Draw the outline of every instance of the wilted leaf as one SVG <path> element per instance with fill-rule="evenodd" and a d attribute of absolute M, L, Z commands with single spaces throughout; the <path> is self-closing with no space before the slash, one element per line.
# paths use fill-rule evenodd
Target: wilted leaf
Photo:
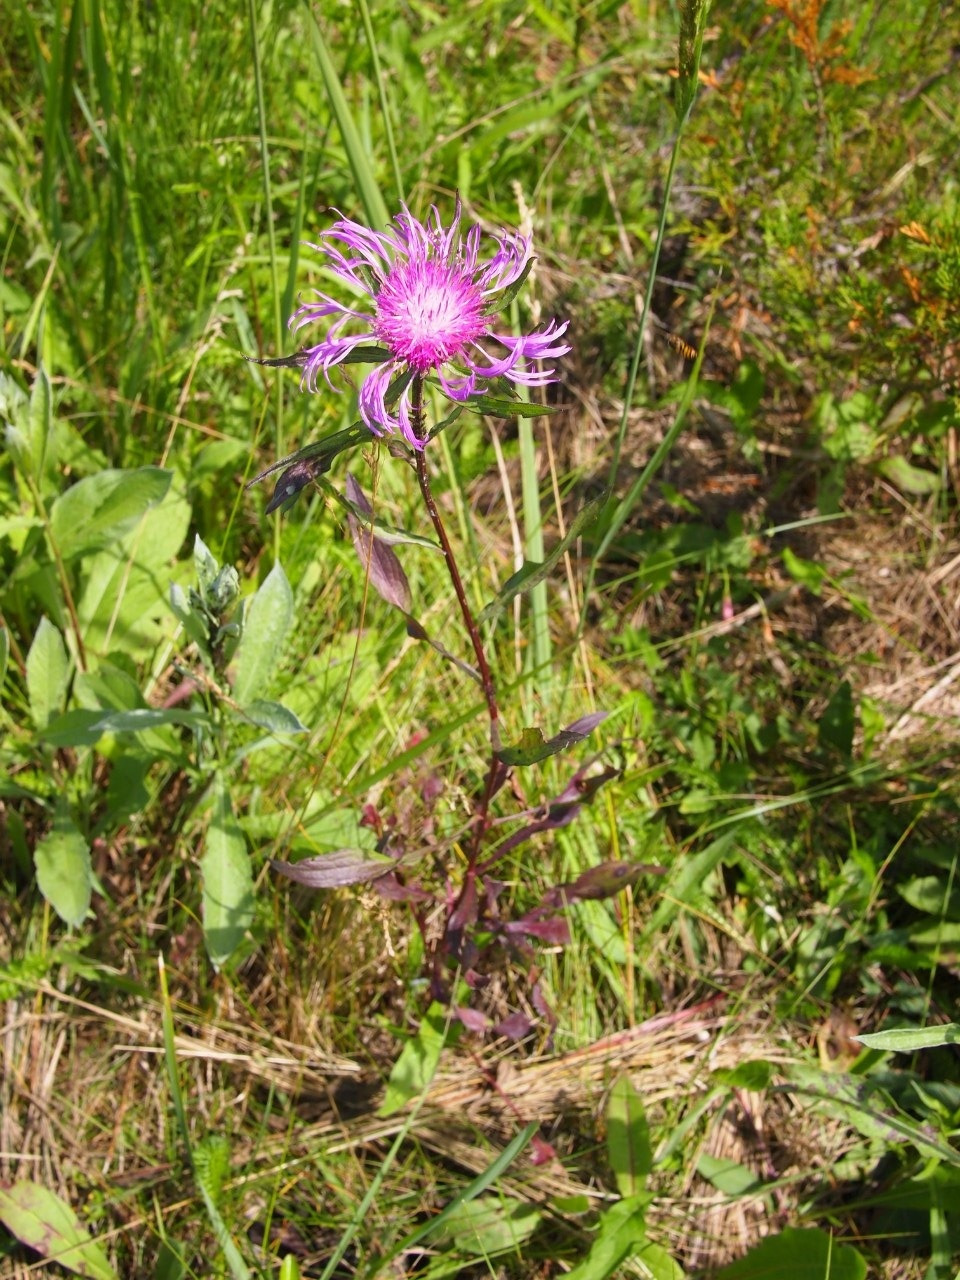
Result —
<path fill-rule="evenodd" d="M 292 880 L 314 889 L 330 889 L 371 882 L 396 867 L 395 859 L 379 855 L 373 856 L 367 851 L 345 848 L 292 863 L 272 859 L 271 866 L 274 870 Z"/>
<path fill-rule="evenodd" d="M 373 525 L 363 526 L 351 511 L 347 517 L 353 543 L 360 561 L 369 575 L 370 584 L 385 601 L 406 614 L 410 610 L 411 598 L 409 584 L 401 564 L 393 550 L 378 538 Z M 359 485 L 352 475 L 348 475 L 346 485 L 348 499 L 363 515 L 372 518 L 372 508 Z"/>
<path fill-rule="evenodd" d="M 542 904 L 557 906 L 578 901 L 607 899 L 638 883 L 644 876 L 665 874 L 667 868 L 653 864 L 611 860 L 599 864 L 583 873 L 572 882 L 552 887 L 543 897 Z"/>

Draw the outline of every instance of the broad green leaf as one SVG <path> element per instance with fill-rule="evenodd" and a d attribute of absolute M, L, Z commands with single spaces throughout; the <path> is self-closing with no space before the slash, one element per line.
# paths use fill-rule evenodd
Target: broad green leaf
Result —
<path fill-rule="evenodd" d="M 455 1206 L 438 1232 L 432 1237 L 439 1243 L 446 1242 L 455 1243 L 458 1250 L 481 1257 L 490 1257 L 518 1249 L 535 1231 L 541 1219 L 541 1213 L 534 1205 L 492 1194 L 488 1194 Z"/>
<path fill-rule="evenodd" d="M 31 715 L 37 729 L 45 729 L 62 709 L 65 701 L 69 674 L 69 660 L 62 636 L 58 629 L 44 615 L 40 622 L 26 658 L 26 682 Z"/>
<path fill-rule="evenodd" d="M 234 666 L 233 689 L 236 700 L 243 706 L 257 699 L 270 683 L 280 660 L 284 644 L 293 619 L 293 594 L 279 560 L 271 570 L 247 608 Z"/>
<path fill-rule="evenodd" d="M 611 1090 L 606 1114 L 608 1159 L 616 1181 L 618 1192 L 626 1199 L 642 1191 L 653 1164 L 652 1150 L 649 1127 L 640 1095 L 627 1075 L 623 1075 L 616 1082 Z"/>
<path fill-rule="evenodd" d="M 866 1263 L 859 1251 L 849 1245 L 841 1243 L 827 1232 L 814 1228 L 787 1228 L 777 1235 L 769 1237 L 753 1248 L 742 1258 L 716 1273 L 716 1280 L 769 1280 L 773 1276 L 779 1280 L 864 1280 L 867 1273 Z"/>
<path fill-rule="evenodd" d="M 171 488 L 161 502 L 151 508 L 125 533 L 85 560 L 83 589 L 77 607 L 87 648 L 98 653 L 121 648 L 132 657 L 148 658 L 159 639 L 169 631 L 167 592 L 177 557 L 188 531 L 191 517 L 190 505 L 179 487 Z"/>
<path fill-rule="evenodd" d="M 423 1018 L 418 1033 L 406 1043 L 390 1074 L 384 1098 L 377 1114 L 382 1117 L 390 1116 L 426 1090 L 436 1071 L 448 1033 L 447 1012 L 442 1004 L 434 1002 Z"/>
<path fill-rule="evenodd" d="M 912 1053 L 918 1050 L 960 1043 L 960 1024 L 949 1023 L 944 1025 L 921 1028 L 903 1028 L 886 1030 L 879 1032 L 858 1035 L 853 1038 L 871 1049 L 907 1053 Z"/>
<path fill-rule="evenodd" d="M 91 902 L 93 878 L 89 847 L 86 840 L 64 810 L 56 816 L 52 830 L 39 841 L 34 851 L 34 859 L 38 885 L 43 895 L 63 921 L 71 927 L 79 926 L 85 918 Z"/>
<path fill-rule="evenodd" d="M 243 834 L 233 815 L 225 781 L 219 779 L 213 815 L 206 834 L 205 851 L 200 863 L 203 885 L 202 900 L 205 943 L 212 962 L 219 967 L 229 959 L 240 944 L 253 918 L 253 880 L 251 864 Z"/>
<path fill-rule="evenodd" d="M 51 1262 L 91 1280 L 116 1280 L 116 1276 L 103 1249 L 90 1236 L 70 1205 L 53 1192 L 34 1182 L 23 1180 L 8 1187 L 0 1186 L 0 1219 L 13 1236 Z"/>
<path fill-rule="evenodd" d="M 58 497 L 51 507 L 50 518 L 51 535 L 65 561 L 98 550 L 120 538 L 134 527 L 147 511 L 161 502 L 170 488 L 173 472 L 155 467 L 144 467 L 136 470 L 106 470 L 81 479 Z"/>
<path fill-rule="evenodd" d="M 762 1188 L 762 1184 L 755 1173 L 733 1159 L 724 1159 L 702 1152 L 697 1163 L 697 1172 L 724 1194 L 731 1197 L 757 1194 Z"/>
<path fill-rule="evenodd" d="M 901 491 L 912 496 L 923 497 L 938 493 L 941 487 L 940 477 L 934 472 L 913 466 L 902 455 L 890 455 L 879 462 L 878 471 Z"/>
<path fill-rule="evenodd" d="M 588 1256 L 567 1275 L 567 1280 L 604 1280 L 614 1275 L 625 1260 L 638 1254 L 647 1244 L 645 1216 L 647 1206 L 653 1197 L 649 1192 L 620 1201 L 602 1214 Z"/>
<path fill-rule="evenodd" d="M 819 597 L 822 591 L 824 582 L 827 577 L 826 570 L 819 563 L 801 558 L 792 551 L 789 547 L 785 547 L 782 554 L 784 568 L 796 582 L 807 588 L 812 594 Z"/>

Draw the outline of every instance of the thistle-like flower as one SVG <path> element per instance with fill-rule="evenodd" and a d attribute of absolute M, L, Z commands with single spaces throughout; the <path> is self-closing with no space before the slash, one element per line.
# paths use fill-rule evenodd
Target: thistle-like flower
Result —
<path fill-rule="evenodd" d="M 487 263 L 478 262 L 482 229 L 475 225 L 463 236 L 460 231 L 461 207 L 458 199 L 452 225 L 445 229 L 435 206 L 425 224 L 416 220 L 404 204 L 389 230 L 378 233 L 342 217 L 313 245 L 334 275 L 366 296 L 359 308 L 350 307 L 319 291 L 296 311 L 289 324 L 294 331 L 334 316 L 323 340 L 303 351 L 303 386 L 315 392 L 321 371 L 331 387 L 329 371 L 371 340 L 381 348 L 381 358 L 363 380 L 358 396 L 361 420 L 375 435 L 400 432 L 411 446 L 422 450 L 425 442 L 414 429 L 411 413 L 412 380 L 432 376 L 448 399 L 462 403 L 500 377 L 523 386 L 541 386 L 556 380 L 552 367 L 536 367 L 534 362 L 556 359 L 571 349 L 559 340 L 568 326 L 551 321 L 544 330 L 520 337 L 494 332 L 493 321 L 511 287 L 522 282 L 533 256 L 529 237 L 509 230 L 492 237 L 497 249 Z M 486 339 L 499 344 L 507 352 L 499 358 L 485 349 Z M 399 375 L 400 391 L 387 392 Z M 356 324 L 358 332 L 344 333 Z"/>

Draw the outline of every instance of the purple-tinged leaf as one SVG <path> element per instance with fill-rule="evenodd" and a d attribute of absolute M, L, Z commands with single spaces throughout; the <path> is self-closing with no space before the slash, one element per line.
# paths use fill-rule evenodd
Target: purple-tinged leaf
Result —
<path fill-rule="evenodd" d="M 562 828 L 571 824 L 579 814 L 583 804 L 592 799 L 601 786 L 618 774 L 619 770 L 612 766 L 606 766 L 599 773 L 591 774 L 592 762 L 577 770 L 562 793 L 546 805 L 532 811 L 532 820 L 498 845 L 493 854 L 482 862 L 479 869 L 485 872 L 508 853 L 537 834 Z"/>
<path fill-rule="evenodd" d="M 579 901 L 607 899 L 614 896 L 628 887 L 634 887 L 644 876 L 665 874 L 667 868 L 654 864 L 620 861 L 605 861 L 586 871 L 571 882 L 555 886 L 546 893 L 541 901 L 541 907 L 558 907 Z"/>
<path fill-rule="evenodd" d="M 338 453 L 370 439 L 369 429 L 360 421 L 350 426 L 311 443 L 267 467 L 245 484 L 245 489 L 249 489 L 271 475 L 302 461 L 314 461 L 318 464 L 317 475 L 328 469 L 332 460 Z"/>
<path fill-rule="evenodd" d="M 495 1035 L 515 1041 L 519 1041 L 529 1034 L 533 1027 L 531 1021 L 523 1012 L 518 1011 L 509 1015 L 494 1026 L 493 1030 Z"/>
<path fill-rule="evenodd" d="M 478 1010 L 454 1005 L 453 1013 L 469 1031 L 483 1035 L 490 1028 L 491 1020 L 487 1015 Z"/>
<path fill-rule="evenodd" d="M 552 916 L 544 918 L 535 918 L 535 913 L 530 913 L 517 920 L 506 923 L 503 927 L 503 932 L 508 935 L 520 935 L 532 937 L 552 945 L 568 945 L 570 941 L 569 925 L 566 919 L 561 916 Z"/>
<path fill-rule="evenodd" d="M 432 901 L 434 896 L 425 890 L 416 882 L 406 884 L 401 882 L 396 873 L 391 871 L 375 880 L 372 886 L 385 900 L 396 902 L 421 903 Z"/>
<path fill-rule="evenodd" d="M 369 574 L 370 583 L 385 601 L 406 614 L 410 610 L 411 598 L 409 584 L 399 559 L 390 547 L 377 537 L 373 526 L 364 527 L 353 513 L 348 513 L 348 521 L 353 542 L 361 563 Z M 347 497 L 352 504 L 365 515 L 372 516 L 372 508 L 359 485 L 352 475 L 348 475 L 346 483 Z"/>
<path fill-rule="evenodd" d="M 505 747 L 496 752 L 497 757 L 502 763 L 512 766 L 528 766 L 561 752 L 586 738 L 607 716 L 609 712 L 595 712 L 578 719 L 549 740 L 544 739 L 542 731 L 536 727 L 525 728 L 518 742 L 512 746 Z"/>
<path fill-rule="evenodd" d="M 556 1015 L 544 995 L 540 983 L 535 982 L 531 992 L 531 1002 L 534 1008 L 547 1022 L 550 1029 L 547 1044 L 548 1048 L 552 1047 L 553 1037 L 558 1024 Z"/>
<path fill-rule="evenodd" d="M 460 932 L 468 925 L 476 922 L 478 914 L 478 903 L 475 874 L 470 870 L 465 880 L 456 906 L 448 919 L 448 931 Z"/>
<path fill-rule="evenodd" d="M 370 855 L 367 851 L 352 849 L 342 849 L 312 857 L 293 863 L 272 859 L 271 866 L 274 870 L 292 880 L 314 889 L 329 889 L 370 882 L 384 876 L 396 866 L 394 859 Z"/>

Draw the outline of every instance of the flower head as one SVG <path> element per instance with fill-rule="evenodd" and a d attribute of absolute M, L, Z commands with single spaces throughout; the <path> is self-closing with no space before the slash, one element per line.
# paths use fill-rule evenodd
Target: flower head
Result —
<path fill-rule="evenodd" d="M 361 420 L 375 434 L 400 432 L 413 447 L 423 448 L 424 442 L 415 432 L 411 414 L 412 379 L 433 375 L 445 396 L 461 404 L 482 388 L 486 380 L 504 377 L 521 386 L 541 386 L 555 380 L 552 368 L 537 368 L 534 363 L 563 356 L 571 347 L 559 341 L 568 325 L 552 322 L 542 331 L 519 337 L 494 332 L 493 325 L 501 293 L 522 279 L 532 256 L 529 237 L 510 231 L 494 236 L 495 251 L 487 263 L 480 263 L 481 227 L 460 234 L 461 206 L 458 200 L 452 224 L 445 229 L 435 206 L 425 223 L 418 222 L 403 204 L 390 229 L 378 233 L 342 217 L 312 247 L 322 254 L 333 274 L 365 295 L 357 308 L 347 306 L 316 290 L 314 300 L 303 303 L 289 321 L 293 330 L 334 317 L 322 341 L 304 351 L 303 385 L 315 392 L 321 371 L 330 386 L 330 370 L 372 340 L 388 353 L 364 378 L 358 397 Z M 396 377 L 409 374 L 397 397 L 386 395 Z M 499 358 L 486 351 L 484 340 L 493 340 L 506 350 Z"/>

